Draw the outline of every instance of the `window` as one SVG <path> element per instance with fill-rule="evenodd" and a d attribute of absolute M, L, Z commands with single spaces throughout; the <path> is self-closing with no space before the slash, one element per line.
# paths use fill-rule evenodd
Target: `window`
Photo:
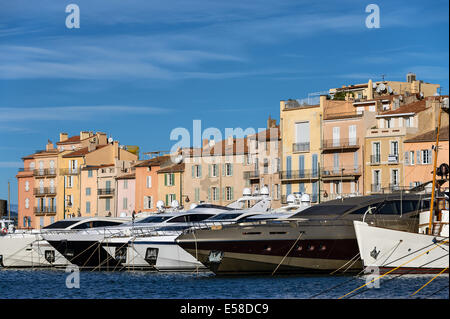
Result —
<path fill-rule="evenodd" d="M 149 209 L 153 208 L 153 203 L 152 196 L 144 196 L 144 209 Z"/>
<path fill-rule="evenodd" d="M 218 177 L 218 166 L 217 164 L 213 164 L 211 165 L 210 166 L 210 176 L 213 177 Z"/>
<path fill-rule="evenodd" d="M 385 122 L 385 127 L 387 128 L 391 128 L 392 123 L 391 120 L 392 119 L 386 119 Z"/>
<path fill-rule="evenodd" d="M 399 173 L 398 169 L 393 169 L 391 172 L 391 184 L 397 186 L 398 184 L 398 171 Z"/>
<path fill-rule="evenodd" d="M 66 187 L 68 188 L 72 188 L 73 186 L 73 176 L 65 176 L 66 180 Z"/>
<path fill-rule="evenodd" d="M 269 160 L 266 158 L 264 158 L 264 162 L 263 164 L 264 170 L 264 174 L 268 174 L 269 172 Z"/>
<path fill-rule="evenodd" d="M 405 165 L 409 165 L 410 164 L 409 159 L 410 152 L 409 154 L 409 152 L 405 152 L 404 155 L 404 163 Z"/>
<path fill-rule="evenodd" d="M 202 174 L 202 172 L 201 165 L 194 165 L 192 169 L 193 170 L 192 173 L 194 178 L 200 178 Z"/>
<path fill-rule="evenodd" d="M 123 189 L 128 189 L 128 180 L 124 179 L 126 180 L 123 180 Z M 147 188 L 148 186 L 148 176 L 147 178 Z M 151 184 L 150 185 L 151 187 Z"/>
<path fill-rule="evenodd" d="M 380 142 L 374 142 L 372 145 L 372 158 L 371 162 L 374 163 L 379 163 L 380 161 Z"/>
<path fill-rule="evenodd" d="M 128 200 L 125 196 L 123 199 L 123 207 L 122 205 L 123 209 L 127 209 L 128 207 Z"/>
<path fill-rule="evenodd" d="M 390 152 L 391 151 L 390 155 L 396 155 L 397 157 L 398 153 L 398 141 L 391 141 L 390 144 L 391 148 Z"/>
<path fill-rule="evenodd" d="M 225 176 L 232 176 L 233 174 L 232 164 L 230 163 L 226 163 L 225 166 Z"/>
<path fill-rule="evenodd" d="M 29 198 L 26 198 L 25 201 L 25 208 L 28 209 L 29 207 Z"/>
<path fill-rule="evenodd" d="M 25 184 L 25 191 L 29 191 L 29 181 L 26 181 Z"/>
<path fill-rule="evenodd" d="M 278 200 L 280 199 L 281 195 L 281 189 L 279 184 L 276 184 L 275 186 L 276 190 L 276 194 L 275 199 Z"/>
<path fill-rule="evenodd" d="M 194 201 L 196 202 L 199 202 L 200 200 L 200 190 L 199 188 L 195 188 L 194 193 L 195 191 L 194 199 L 195 197 Z"/>
<path fill-rule="evenodd" d="M 147 176 L 146 183 L 147 188 L 151 188 L 152 186 L 152 178 L 151 176 Z"/>
<path fill-rule="evenodd" d="M 226 187 L 225 190 L 226 196 L 226 200 L 229 201 L 233 200 L 233 188 L 231 187 Z"/>
<path fill-rule="evenodd" d="M 175 175 L 172 173 L 166 173 L 165 176 L 165 186 L 174 186 L 175 184 Z"/>
<path fill-rule="evenodd" d="M 86 196 L 90 196 L 91 194 L 91 188 L 89 187 L 90 188 L 86 188 Z"/>
<path fill-rule="evenodd" d="M 214 201 L 218 201 L 219 199 L 219 189 L 217 187 L 213 187 L 212 190 L 213 199 Z"/>
<path fill-rule="evenodd" d="M 50 224 L 53 224 L 55 221 L 55 219 L 53 215 L 51 218 L 50 216 Z"/>
<path fill-rule="evenodd" d="M 87 201 L 86 204 L 86 213 L 89 214 L 91 213 L 91 205 L 90 201 Z"/>
<path fill-rule="evenodd" d="M 106 198 L 105 201 L 105 210 L 109 211 L 111 209 L 111 205 L 110 198 Z"/>
<path fill-rule="evenodd" d="M 432 159 L 431 150 L 421 150 L 421 163 L 424 164 L 431 164 Z"/>
<path fill-rule="evenodd" d="M 105 183 L 106 187 L 106 189 L 109 190 L 111 189 L 111 181 L 106 181 L 106 185 Z"/>
<path fill-rule="evenodd" d="M 415 153 L 414 151 L 410 151 L 410 165 L 414 165 Z"/>
<path fill-rule="evenodd" d="M 92 170 L 88 170 L 88 177 L 93 177 L 93 171 Z"/>
<path fill-rule="evenodd" d="M 71 195 L 67 195 L 66 198 L 66 207 L 72 207 L 73 203 L 73 196 Z"/>
<path fill-rule="evenodd" d="M 411 117 L 407 117 L 404 119 L 405 125 L 405 127 L 411 127 Z"/>

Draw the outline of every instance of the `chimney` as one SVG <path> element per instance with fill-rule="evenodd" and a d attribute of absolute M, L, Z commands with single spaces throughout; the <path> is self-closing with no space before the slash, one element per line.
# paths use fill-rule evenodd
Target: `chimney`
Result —
<path fill-rule="evenodd" d="M 68 138 L 68 133 L 60 133 L 59 142 L 62 142 L 67 140 Z"/>
<path fill-rule="evenodd" d="M 91 136 L 90 132 L 86 131 L 81 131 L 80 134 L 80 140 L 83 140 L 90 137 Z"/>
<path fill-rule="evenodd" d="M 233 145 L 233 143 L 234 139 L 232 135 L 231 135 L 227 137 L 227 145 Z"/>
<path fill-rule="evenodd" d="M 46 145 L 46 151 L 52 150 L 54 149 L 54 145 L 53 144 L 49 139 L 48 142 Z"/>
<path fill-rule="evenodd" d="M 119 142 L 117 141 L 113 141 L 113 158 L 116 159 L 120 159 L 120 157 Z"/>
<path fill-rule="evenodd" d="M 372 79 L 369 79 L 367 91 L 367 98 L 368 100 L 372 100 L 373 98 L 373 84 Z"/>

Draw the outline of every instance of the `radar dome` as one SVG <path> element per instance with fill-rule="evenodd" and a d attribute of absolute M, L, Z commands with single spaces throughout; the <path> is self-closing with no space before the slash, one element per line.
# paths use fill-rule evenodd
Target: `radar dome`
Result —
<path fill-rule="evenodd" d="M 158 200 L 156 204 L 156 207 L 160 210 L 162 210 L 164 207 L 164 201 L 160 200 Z"/>
<path fill-rule="evenodd" d="M 302 193 L 301 200 L 303 202 L 310 202 L 310 195 L 305 193 L 303 195 Z"/>
<path fill-rule="evenodd" d="M 262 195 L 266 195 L 267 196 L 269 195 L 269 191 L 268 187 L 264 186 L 263 186 L 260 191 L 261 196 Z"/>
<path fill-rule="evenodd" d="M 175 208 L 179 207 L 179 202 L 177 200 L 173 200 L 171 203 L 171 207 Z"/>
<path fill-rule="evenodd" d="M 251 196 L 251 192 L 250 188 L 244 188 L 243 192 L 243 196 Z"/>
<path fill-rule="evenodd" d="M 290 204 L 296 203 L 295 202 L 296 198 L 295 195 L 291 194 L 290 193 L 287 197 L 287 203 Z"/>

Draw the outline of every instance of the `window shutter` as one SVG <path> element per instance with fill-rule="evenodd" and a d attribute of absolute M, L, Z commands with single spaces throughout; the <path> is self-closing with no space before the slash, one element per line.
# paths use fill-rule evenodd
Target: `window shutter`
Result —
<path fill-rule="evenodd" d="M 404 155 L 404 163 L 405 165 L 409 165 L 409 152 L 405 152 Z"/>
<path fill-rule="evenodd" d="M 195 165 L 193 165 L 192 168 L 192 178 L 195 178 Z"/>
<path fill-rule="evenodd" d="M 170 205 L 168 203 L 168 194 L 166 194 L 165 197 L 165 202 L 166 206 Z"/>
<path fill-rule="evenodd" d="M 171 186 L 175 185 L 175 175 L 173 172 L 171 175 L 172 177 L 171 182 Z"/>
<path fill-rule="evenodd" d="M 201 179 L 202 175 L 202 165 L 199 165 L 199 176 Z"/>
<path fill-rule="evenodd" d="M 428 153 L 428 163 L 431 164 L 432 162 L 432 157 L 433 151 L 431 148 Z"/>
<path fill-rule="evenodd" d="M 230 164 L 230 176 L 233 176 L 233 164 Z"/>
<path fill-rule="evenodd" d="M 211 177 L 212 176 L 211 171 L 211 166 L 213 165 L 209 164 L 208 167 L 208 177 Z"/>
<path fill-rule="evenodd" d="M 223 187 L 222 190 L 222 199 L 224 200 L 228 200 L 226 196 L 226 187 Z"/>
<path fill-rule="evenodd" d="M 208 188 L 208 201 L 211 201 L 211 188 Z"/>
<path fill-rule="evenodd" d="M 417 164 L 421 164 L 421 160 L 420 157 L 421 151 L 417 151 L 417 158 L 416 162 Z"/>
<path fill-rule="evenodd" d="M 167 186 L 167 174 L 164 174 L 164 185 Z"/>
<path fill-rule="evenodd" d="M 225 176 L 225 172 L 226 166 L 224 163 L 222 166 L 222 176 Z"/>
<path fill-rule="evenodd" d="M 230 199 L 233 200 L 234 200 L 234 189 L 235 188 L 231 187 L 231 195 Z"/>

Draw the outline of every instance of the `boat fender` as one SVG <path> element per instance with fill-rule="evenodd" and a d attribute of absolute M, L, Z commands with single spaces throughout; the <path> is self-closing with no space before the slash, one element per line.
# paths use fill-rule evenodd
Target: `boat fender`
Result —
<path fill-rule="evenodd" d="M 8 231 L 8 230 L 6 227 L 2 229 L 1 232 L 3 235 L 6 235 Z"/>

